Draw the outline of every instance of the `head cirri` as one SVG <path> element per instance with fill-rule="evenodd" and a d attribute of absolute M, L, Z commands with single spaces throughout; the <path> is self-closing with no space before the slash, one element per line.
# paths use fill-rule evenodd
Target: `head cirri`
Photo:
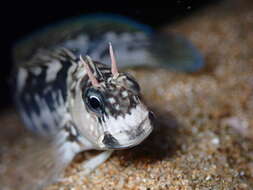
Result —
<path fill-rule="evenodd" d="M 80 63 L 84 64 L 86 70 L 86 74 L 83 78 L 79 85 L 80 89 L 74 99 L 72 107 L 72 117 L 81 135 L 85 136 L 97 149 L 119 149 L 128 148 L 139 144 L 151 133 L 153 129 L 150 118 L 150 113 L 147 108 L 140 99 L 140 87 L 134 78 L 128 74 L 124 73 L 119 73 L 117 67 L 111 44 L 110 45 L 110 53 L 112 65 L 111 69 L 107 67 L 99 68 L 99 64 L 94 62 L 87 56 L 83 59 L 80 55 Z"/>

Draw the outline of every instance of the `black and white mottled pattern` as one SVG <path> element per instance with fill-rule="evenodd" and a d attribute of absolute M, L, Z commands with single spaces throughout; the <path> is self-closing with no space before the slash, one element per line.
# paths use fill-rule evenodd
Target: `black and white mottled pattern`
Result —
<path fill-rule="evenodd" d="M 85 141 L 87 146 L 87 139 L 96 149 L 124 148 L 128 146 L 132 146 L 144 138 L 150 133 L 152 128 L 149 121 L 148 112 L 145 106 L 141 103 L 140 96 L 140 88 L 138 84 L 132 76 L 126 73 L 120 73 L 117 77 L 113 76 L 109 67 L 103 64 L 94 61 L 89 66 L 94 75 L 99 82 L 99 86 L 95 87 L 92 84 L 86 72 L 85 64 L 71 51 L 65 48 L 56 48 L 50 51 L 41 50 L 28 62 L 17 68 L 17 89 L 16 100 L 23 119 L 28 128 L 42 135 L 57 135 L 59 131 L 64 130 L 69 134 L 66 138 L 67 141 L 78 142 Z M 92 89 L 94 97 L 99 96 L 99 100 L 103 107 L 102 112 L 97 112 L 90 108 L 87 101 L 86 92 Z M 68 130 L 69 123 L 75 130 Z M 115 148 L 109 140 L 109 139 L 113 141 Z M 141 124 L 145 121 L 145 125 Z M 140 131 L 140 126 L 143 127 Z"/>
<path fill-rule="evenodd" d="M 48 54 L 45 52 L 42 54 L 39 53 L 34 57 L 33 64 L 28 64 L 17 68 L 17 86 L 16 99 L 18 106 L 21 111 L 22 116 L 27 126 L 34 131 L 37 131 L 38 133 L 47 134 L 55 133 L 58 129 L 62 121 L 67 113 L 66 107 L 67 89 L 67 81 L 68 71 L 70 67 L 71 67 L 75 60 L 70 56 L 71 54 L 65 50 L 60 50 L 59 52 L 55 52 Z M 59 57 L 63 57 L 60 60 Z"/>

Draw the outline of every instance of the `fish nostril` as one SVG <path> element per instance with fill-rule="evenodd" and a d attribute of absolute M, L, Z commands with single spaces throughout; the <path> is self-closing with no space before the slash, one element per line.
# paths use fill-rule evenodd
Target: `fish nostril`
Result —
<path fill-rule="evenodd" d="M 103 140 L 102 141 L 105 146 L 109 148 L 113 148 L 119 146 L 119 143 L 116 138 L 113 137 L 110 133 L 106 133 L 104 136 Z"/>
<path fill-rule="evenodd" d="M 155 119 L 155 116 L 153 112 L 151 111 L 149 111 L 148 116 L 151 121 Z"/>

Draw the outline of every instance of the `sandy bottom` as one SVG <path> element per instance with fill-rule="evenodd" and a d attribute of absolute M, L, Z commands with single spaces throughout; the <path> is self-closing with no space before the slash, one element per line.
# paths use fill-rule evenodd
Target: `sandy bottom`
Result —
<path fill-rule="evenodd" d="M 47 190 L 88 189 L 130 189 L 151 190 L 156 189 L 183 190 L 198 189 L 202 190 L 213 189 L 253 189 L 253 56 L 253 3 L 249 0 L 239 1 L 231 0 L 204 10 L 181 22 L 169 26 L 166 30 L 180 33 L 192 40 L 203 53 L 207 64 L 205 68 L 198 73 L 191 74 L 177 73 L 159 69 L 155 70 L 141 69 L 131 71 L 138 79 L 141 85 L 145 100 L 156 115 L 155 130 L 147 140 L 139 146 L 128 150 L 116 151 L 110 159 L 88 176 L 80 175 L 81 163 L 91 156 L 93 152 L 79 154 L 66 170 L 60 182 L 46 188 Z M 1 126 L 0 145 L 0 177 L 0 184 L 12 183 L 16 189 L 22 188 L 22 184 L 29 182 L 21 182 L 17 176 L 9 177 L 9 170 L 15 170 L 15 163 L 30 146 L 34 146 L 35 138 L 21 129 L 22 125 L 15 111 L 7 111 L 0 116 Z"/>

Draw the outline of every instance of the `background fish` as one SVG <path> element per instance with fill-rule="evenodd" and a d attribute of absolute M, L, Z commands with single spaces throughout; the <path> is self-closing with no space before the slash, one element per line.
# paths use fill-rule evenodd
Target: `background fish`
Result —
<path fill-rule="evenodd" d="M 64 47 L 73 49 L 76 55 L 88 55 L 95 60 L 108 64 L 110 60 L 108 50 L 108 42 L 112 43 L 115 50 L 119 66 L 120 68 L 125 67 L 144 66 L 170 68 L 168 69 L 190 72 L 197 71 L 203 67 L 204 63 L 202 55 L 190 41 L 177 34 L 170 33 L 170 34 L 158 32 L 148 26 L 118 15 L 102 14 L 91 14 L 91 15 L 75 18 L 74 18 L 48 26 L 41 30 L 36 32 L 32 35 L 19 41 L 14 48 L 14 61 L 20 63 L 24 62 L 35 53 L 39 49 L 48 49 L 56 47 Z"/>

